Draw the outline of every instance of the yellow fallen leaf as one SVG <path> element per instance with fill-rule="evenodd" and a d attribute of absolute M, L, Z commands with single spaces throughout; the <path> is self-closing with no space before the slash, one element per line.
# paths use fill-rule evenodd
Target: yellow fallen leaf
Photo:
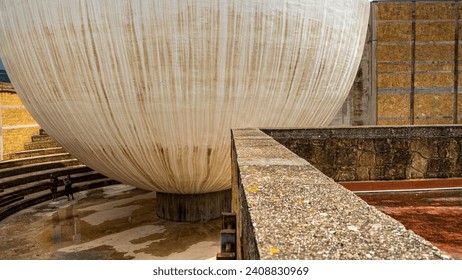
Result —
<path fill-rule="evenodd" d="M 269 249 L 269 252 L 272 254 L 276 254 L 280 251 L 276 248 L 273 247 Z"/>
<path fill-rule="evenodd" d="M 256 192 L 260 190 L 258 187 L 254 186 L 255 187 L 249 187 L 246 189 L 250 192 Z"/>

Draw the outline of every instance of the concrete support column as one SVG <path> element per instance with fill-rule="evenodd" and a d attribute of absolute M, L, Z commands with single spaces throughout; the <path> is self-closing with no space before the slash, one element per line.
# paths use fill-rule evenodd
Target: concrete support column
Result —
<path fill-rule="evenodd" d="M 226 190 L 217 192 L 201 194 L 187 194 L 157 193 L 157 216 L 162 219 L 177 222 L 203 222 L 221 217 L 222 213 L 231 211 L 231 190 Z"/>

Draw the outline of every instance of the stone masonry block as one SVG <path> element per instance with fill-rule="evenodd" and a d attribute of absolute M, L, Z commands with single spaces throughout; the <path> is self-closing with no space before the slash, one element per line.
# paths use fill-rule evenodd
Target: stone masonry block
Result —
<path fill-rule="evenodd" d="M 404 74 L 385 74 L 379 73 L 377 79 L 377 87 L 380 88 L 385 88 L 396 87 L 403 88 L 410 87 L 411 85 L 411 75 L 406 73 Z"/>
<path fill-rule="evenodd" d="M 17 94 L 13 93 L 5 92 L 0 92 L 0 107 L 1 105 L 8 106 L 23 106 L 23 104 L 19 98 Z"/>
<path fill-rule="evenodd" d="M 1 110 L 1 117 L 2 119 L 0 123 L 4 126 L 18 126 L 23 125 L 36 124 L 36 122 L 32 116 L 30 114 L 25 108 L 5 108 Z"/>
<path fill-rule="evenodd" d="M 355 181 L 356 179 L 356 174 L 354 172 L 340 171 L 339 171 L 337 175 L 336 181 Z"/>
<path fill-rule="evenodd" d="M 423 179 L 424 177 L 424 173 L 415 169 L 411 167 L 410 169 L 410 173 L 409 178 L 412 179 Z"/>
<path fill-rule="evenodd" d="M 428 164 L 427 173 L 444 173 L 450 171 L 452 166 L 452 163 L 450 159 L 442 158 L 433 158 L 428 161 Z"/>
<path fill-rule="evenodd" d="M 401 180 L 406 179 L 406 168 L 404 165 L 400 164 L 389 164 L 384 167 L 384 175 L 386 179 L 391 180 Z"/>
<path fill-rule="evenodd" d="M 411 60 L 411 46 L 395 45 L 380 45 L 380 43 L 377 47 L 377 62 L 410 62 Z"/>
<path fill-rule="evenodd" d="M 450 156 L 450 145 L 451 141 L 449 139 L 445 139 L 437 142 L 438 143 L 437 150 L 437 154 L 439 158 L 449 158 Z"/>
<path fill-rule="evenodd" d="M 24 150 L 24 143 L 29 142 L 33 134 L 38 134 L 39 127 L 29 127 L 31 128 L 14 129 L 2 130 L 3 140 L 3 148 L 4 154 L 7 154 L 15 152 Z"/>
<path fill-rule="evenodd" d="M 410 123 L 409 118 L 403 117 L 399 117 L 391 119 L 383 119 L 380 117 L 378 117 L 377 121 L 377 125 L 383 126 L 387 126 L 391 125 L 396 126 L 402 126 L 409 125 Z"/>
<path fill-rule="evenodd" d="M 435 87 L 437 86 L 448 87 L 453 85 L 453 74 L 451 73 L 426 73 L 424 74 L 416 74 L 415 77 L 415 86 L 418 87 Z"/>
<path fill-rule="evenodd" d="M 282 142 L 280 143 L 286 146 L 286 147 L 292 151 L 293 151 L 299 156 L 310 162 L 314 160 L 315 149 L 311 142 L 310 141 L 298 140 L 295 140 L 291 141 L 287 141 L 287 143 Z"/>
<path fill-rule="evenodd" d="M 376 157 L 374 152 L 366 151 L 359 153 L 359 163 L 358 161 L 359 166 L 364 166 L 371 167 L 375 165 Z"/>
<path fill-rule="evenodd" d="M 321 150 L 317 149 L 315 155 L 315 161 L 319 163 L 320 164 L 330 167 L 334 166 L 335 165 L 336 157 L 336 150 Z"/>
<path fill-rule="evenodd" d="M 385 179 L 385 175 L 384 167 L 375 167 L 370 169 L 370 180 L 381 180 Z"/>
<path fill-rule="evenodd" d="M 462 154 L 458 154 L 458 158 L 456 160 L 454 168 L 454 172 L 457 174 L 454 176 L 461 177 L 462 175 Z"/>
<path fill-rule="evenodd" d="M 454 17 L 454 3 L 430 3 L 420 2 L 422 3 L 416 2 L 416 20 L 452 20 Z"/>
<path fill-rule="evenodd" d="M 380 64 L 380 62 L 377 66 L 377 71 L 378 73 L 389 72 L 411 72 L 411 66 L 408 64 Z"/>
<path fill-rule="evenodd" d="M 335 164 L 339 166 L 352 166 L 356 165 L 357 162 L 357 158 L 356 153 L 354 148 L 343 148 L 338 150 L 337 149 L 337 154 Z"/>
<path fill-rule="evenodd" d="M 411 20 L 412 16 L 411 18 L 412 8 L 411 3 L 380 3 L 378 6 L 378 20 Z"/>
<path fill-rule="evenodd" d="M 407 149 L 397 149 L 394 153 L 393 163 L 396 164 L 401 164 L 406 166 L 410 165 L 412 158 L 412 153 Z"/>
<path fill-rule="evenodd" d="M 408 150 L 408 149 L 410 145 L 410 141 L 409 139 L 401 138 L 393 138 L 389 139 L 390 146 L 392 150 L 404 150 L 402 149 Z"/>
<path fill-rule="evenodd" d="M 376 138 L 378 139 L 374 139 L 375 148 L 378 154 L 379 153 L 386 153 L 390 152 L 391 148 L 390 144 L 388 140 L 389 139 L 383 138 Z"/>
<path fill-rule="evenodd" d="M 444 125 L 453 124 L 453 120 L 450 118 L 431 117 L 430 117 L 422 119 L 416 118 L 414 122 L 415 125 Z"/>
<path fill-rule="evenodd" d="M 427 62 L 429 63 L 416 64 L 415 67 L 415 71 L 453 71 L 453 63 L 444 63 L 434 64 L 431 62 Z"/>
<path fill-rule="evenodd" d="M 454 22 L 416 22 L 416 41 L 427 41 L 431 42 L 440 41 L 449 41 L 454 40 L 454 31 L 455 27 Z"/>
<path fill-rule="evenodd" d="M 383 117 L 409 117 L 410 111 L 409 106 L 410 108 L 410 102 L 409 95 L 405 94 L 384 94 L 377 96 L 377 114 L 378 118 Z M 405 123 L 410 123 L 406 118 Z"/>
<path fill-rule="evenodd" d="M 373 140 L 371 139 L 358 139 L 357 145 L 358 149 L 359 150 L 364 151 L 368 151 L 372 152 L 375 151 L 374 144 Z"/>
<path fill-rule="evenodd" d="M 377 40 L 380 42 L 411 42 L 411 21 L 403 23 L 404 22 L 379 22 L 377 26 Z"/>
<path fill-rule="evenodd" d="M 415 57 L 416 61 L 453 61 L 454 57 L 454 44 L 426 44 L 422 45 L 418 44 L 415 47 Z"/>
<path fill-rule="evenodd" d="M 382 166 L 393 163 L 394 154 L 389 151 L 390 152 L 380 152 L 376 154 L 376 158 L 375 163 L 376 161 L 376 166 Z"/>
<path fill-rule="evenodd" d="M 356 175 L 357 173 L 357 180 L 362 181 L 366 181 L 370 179 L 369 172 L 370 168 L 365 166 L 360 166 L 355 170 L 357 170 Z"/>
<path fill-rule="evenodd" d="M 412 155 L 412 160 L 411 167 L 417 172 L 418 172 L 423 175 L 423 174 L 427 169 L 428 160 L 421 155 L 421 154 L 417 152 L 413 152 Z"/>
<path fill-rule="evenodd" d="M 411 150 L 413 153 L 417 153 L 426 159 L 430 158 L 432 153 L 431 145 L 431 141 L 427 139 L 415 138 L 413 139 L 411 139 Z"/>
<path fill-rule="evenodd" d="M 453 108 L 453 98 L 454 98 L 452 94 L 417 94 L 415 97 L 415 116 L 451 116 Z"/>

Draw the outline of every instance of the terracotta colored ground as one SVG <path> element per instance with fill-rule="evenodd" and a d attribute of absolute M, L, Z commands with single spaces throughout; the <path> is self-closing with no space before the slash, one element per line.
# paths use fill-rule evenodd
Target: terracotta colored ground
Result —
<path fill-rule="evenodd" d="M 402 223 L 405 227 L 412 230 L 432 243 L 446 253 L 456 259 L 462 259 L 462 190 L 434 190 L 426 192 L 395 192 L 368 194 L 358 194 L 363 200 L 396 219 Z"/>

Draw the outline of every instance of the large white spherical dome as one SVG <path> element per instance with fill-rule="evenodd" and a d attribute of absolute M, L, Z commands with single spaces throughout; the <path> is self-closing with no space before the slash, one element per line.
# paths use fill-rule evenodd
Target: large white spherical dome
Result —
<path fill-rule="evenodd" d="M 84 0 L 0 0 L 0 53 L 13 84 L 25 105 L 40 125 L 78 159 L 103 174 L 134 186 L 169 193 L 189 194 L 219 191 L 230 187 L 230 127 L 306 127 L 327 125 L 342 104 L 352 84 L 359 62 L 365 38 L 369 9 L 368 0 Z"/>

